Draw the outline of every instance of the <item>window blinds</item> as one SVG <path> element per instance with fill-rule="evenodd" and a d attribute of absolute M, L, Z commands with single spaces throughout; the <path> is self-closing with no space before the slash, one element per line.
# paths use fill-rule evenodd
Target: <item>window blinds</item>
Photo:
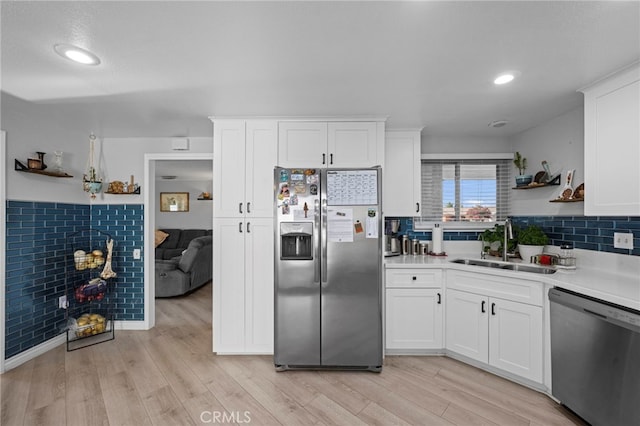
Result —
<path fill-rule="evenodd" d="M 423 160 L 421 168 L 422 208 L 421 222 L 492 222 L 504 220 L 509 214 L 510 172 L 511 160 L 485 160 Z"/>

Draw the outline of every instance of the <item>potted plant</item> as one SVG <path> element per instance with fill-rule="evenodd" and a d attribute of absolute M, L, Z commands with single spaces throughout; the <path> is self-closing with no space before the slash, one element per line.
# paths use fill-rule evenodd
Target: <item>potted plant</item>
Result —
<path fill-rule="evenodd" d="M 523 186 L 527 185 L 533 181 L 533 175 L 525 175 L 525 171 L 527 167 L 527 159 L 518 152 L 517 151 L 514 155 L 513 163 L 518 170 L 519 171 L 519 175 L 515 177 L 517 187 Z"/>
<path fill-rule="evenodd" d="M 504 225 L 497 224 L 493 227 L 485 230 L 479 234 L 479 238 L 483 243 L 482 251 L 492 256 L 496 256 L 501 257 L 502 255 L 504 236 Z M 507 252 L 512 253 L 515 251 L 517 243 L 514 239 L 509 239 L 508 242 Z M 513 229 L 517 234 L 517 228 L 514 224 Z"/>
<path fill-rule="evenodd" d="M 544 247 L 548 242 L 549 238 L 539 226 L 535 225 L 530 225 L 517 233 L 518 249 L 521 257 L 523 261 L 531 263 L 531 257 L 532 257 L 543 252 Z"/>

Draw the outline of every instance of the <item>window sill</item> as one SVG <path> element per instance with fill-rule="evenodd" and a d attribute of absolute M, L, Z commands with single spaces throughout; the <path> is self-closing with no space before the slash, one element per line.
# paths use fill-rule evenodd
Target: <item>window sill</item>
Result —
<path fill-rule="evenodd" d="M 414 218 L 413 225 L 413 231 L 431 231 L 436 223 L 439 223 L 444 232 L 467 232 L 482 231 L 493 228 L 497 224 L 501 223 L 500 221 L 496 222 L 427 222 L 423 222 L 416 218 Z"/>

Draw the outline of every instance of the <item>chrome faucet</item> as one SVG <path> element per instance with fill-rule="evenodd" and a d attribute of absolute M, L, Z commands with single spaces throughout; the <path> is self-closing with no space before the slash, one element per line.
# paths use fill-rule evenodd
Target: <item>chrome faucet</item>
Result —
<path fill-rule="evenodd" d="M 503 252 L 503 261 L 508 261 L 508 241 L 509 239 L 513 239 L 513 232 L 511 219 L 507 217 L 504 224 L 504 229 Z"/>

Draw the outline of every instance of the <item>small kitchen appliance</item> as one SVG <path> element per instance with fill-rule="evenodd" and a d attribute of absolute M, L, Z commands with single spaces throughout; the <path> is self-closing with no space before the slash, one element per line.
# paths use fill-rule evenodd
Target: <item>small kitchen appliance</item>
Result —
<path fill-rule="evenodd" d="M 392 219 L 385 219 L 385 249 L 384 256 L 387 257 L 392 256 L 396 256 L 400 255 L 401 250 L 401 246 L 398 234 L 400 230 L 400 220 Z"/>

